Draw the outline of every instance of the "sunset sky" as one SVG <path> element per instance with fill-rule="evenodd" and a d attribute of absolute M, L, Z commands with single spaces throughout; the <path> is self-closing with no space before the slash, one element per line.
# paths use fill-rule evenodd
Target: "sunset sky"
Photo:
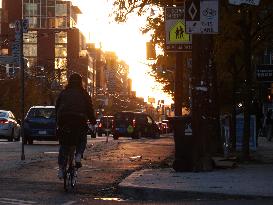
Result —
<path fill-rule="evenodd" d="M 89 42 L 102 43 L 103 50 L 111 51 L 115 51 L 119 58 L 126 61 L 130 67 L 130 76 L 133 81 L 133 89 L 137 91 L 137 96 L 143 97 L 147 101 L 148 96 L 157 98 L 156 100 L 164 99 L 168 105 L 172 102 L 171 98 L 161 91 L 161 85 L 155 82 L 153 78 L 147 73 L 151 70 L 145 65 L 147 63 L 146 58 L 146 42 L 150 40 L 150 36 L 143 36 L 139 30 L 140 27 L 144 25 L 144 18 L 136 16 L 130 18 L 126 24 L 118 24 L 112 21 L 108 16 L 112 9 L 111 0 L 74 0 L 73 2 L 80 7 L 82 13 L 79 17 L 79 27 L 89 39 Z"/>
<path fill-rule="evenodd" d="M 71 0 L 76 5 L 78 5 L 82 12 L 82 13 L 79 17 L 78 27 L 83 31 L 89 42 L 97 43 L 98 46 L 100 42 L 104 51 L 115 51 L 117 55 L 120 59 L 125 60 L 130 67 L 130 78 L 132 78 L 133 84 L 133 90 L 135 90 L 138 96 L 144 97 L 146 102 L 149 96 L 154 97 L 158 100 L 164 99 L 167 105 L 168 104 L 172 103 L 171 97 L 163 93 L 161 89 L 161 85 L 155 82 L 153 78 L 148 74 L 150 70 L 147 65 L 146 56 L 146 42 L 150 40 L 150 36 L 143 36 L 139 30 L 139 28 L 145 24 L 144 18 L 136 16 L 130 18 L 129 21 L 124 24 L 117 24 L 108 17 L 112 10 L 112 0 Z M 2 0 L 0 0 L 0 5 L 2 5 Z"/>

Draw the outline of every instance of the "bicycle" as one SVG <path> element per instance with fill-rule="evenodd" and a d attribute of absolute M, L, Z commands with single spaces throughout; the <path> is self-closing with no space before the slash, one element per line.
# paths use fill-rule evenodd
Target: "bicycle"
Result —
<path fill-rule="evenodd" d="M 64 185 L 64 189 L 66 192 L 70 190 L 70 189 L 72 190 L 75 188 L 77 180 L 77 172 L 78 170 L 76 166 L 75 165 L 74 160 L 74 156 L 76 147 L 74 146 L 68 146 L 70 147 L 66 147 L 65 159 L 65 163 L 63 169 L 64 167 L 64 175 L 63 179 Z"/>

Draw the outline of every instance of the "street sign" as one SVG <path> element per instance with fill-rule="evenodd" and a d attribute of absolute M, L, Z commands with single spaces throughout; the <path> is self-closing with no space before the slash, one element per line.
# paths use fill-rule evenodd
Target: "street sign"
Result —
<path fill-rule="evenodd" d="M 15 59 L 13 56 L 0 56 L 0 63 L 3 64 L 14 64 L 16 60 Z"/>
<path fill-rule="evenodd" d="M 260 0 L 229 0 L 229 3 L 233 5 L 238 5 L 245 4 L 254 5 L 258 6 L 260 2 Z"/>
<path fill-rule="evenodd" d="M 166 7 L 165 10 L 165 25 L 166 47 L 166 51 L 176 52 L 191 51 L 192 46 L 191 45 L 191 35 L 187 34 L 185 31 L 184 9 L 184 6 L 180 6 L 178 7 Z"/>
<path fill-rule="evenodd" d="M 256 70 L 256 80 L 262 82 L 273 82 L 273 65 L 257 65 Z"/>
<path fill-rule="evenodd" d="M 186 33 L 193 34 L 217 34 L 218 32 L 218 25 L 219 11 L 218 13 L 219 4 L 218 0 L 187 0 L 185 4 Z"/>

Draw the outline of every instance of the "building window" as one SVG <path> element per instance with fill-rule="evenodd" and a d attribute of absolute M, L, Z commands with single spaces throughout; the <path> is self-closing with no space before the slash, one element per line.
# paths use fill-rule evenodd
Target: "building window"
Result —
<path fill-rule="evenodd" d="M 58 32 L 60 33 L 56 33 L 55 36 L 55 43 L 58 44 L 66 44 L 67 42 L 67 32 Z"/>
<path fill-rule="evenodd" d="M 56 78 L 58 82 L 62 85 L 66 83 L 67 81 L 67 59 L 65 58 L 55 58 L 55 80 Z"/>
<path fill-rule="evenodd" d="M 56 6 L 55 12 L 56 16 L 65 16 L 66 17 L 68 12 L 67 11 L 67 7 L 66 3 L 60 2 L 62 3 L 57 3 Z"/>
<path fill-rule="evenodd" d="M 23 38 L 24 43 L 23 47 L 23 50 L 24 56 L 29 57 L 37 57 L 37 31 L 29 31 L 28 33 L 24 33 Z"/>
<path fill-rule="evenodd" d="M 25 44 L 24 47 L 24 56 L 28 57 L 29 56 L 37 56 L 37 45 L 27 44 Z"/>
<path fill-rule="evenodd" d="M 58 28 L 66 28 L 67 26 L 67 21 L 66 17 L 57 17 L 55 20 L 55 27 Z"/>
<path fill-rule="evenodd" d="M 60 45 L 55 45 L 55 57 L 67 57 L 67 49 L 66 45 L 58 44 Z"/>
<path fill-rule="evenodd" d="M 32 28 L 52 28 L 50 29 L 59 28 L 65 28 L 69 27 L 69 9 L 69 5 L 66 1 L 46 0 L 24 0 L 23 3 L 23 12 L 24 18 L 28 18 L 29 20 L 29 27 Z"/>

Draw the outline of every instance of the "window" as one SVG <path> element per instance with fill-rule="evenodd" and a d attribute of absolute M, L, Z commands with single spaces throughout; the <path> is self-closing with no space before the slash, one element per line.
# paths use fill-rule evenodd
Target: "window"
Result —
<path fill-rule="evenodd" d="M 55 57 L 67 57 L 67 50 L 66 45 L 58 44 L 60 45 L 55 45 Z"/>
<path fill-rule="evenodd" d="M 66 28 L 67 27 L 66 23 L 67 23 L 66 17 L 57 17 L 55 20 L 55 27 L 58 28 Z"/>
<path fill-rule="evenodd" d="M 23 48 L 24 56 L 29 57 L 37 57 L 37 31 L 29 31 L 28 33 L 24 33 L 23 38 L 24 43 Z"/>
<path fill-rule="evenodd" d="M 37 56 L 37 46 L 29 44 L 30 45 L 25 44 L 27 45 L 24 45 L 24 56 Z"/>
<path fill-rule="evenodd" d="M 60 33 L 56 33 L 55 36 L 55 43 L 58 44 L 66 44 L 67 42 L 67 32 L 58 32 Z"/>
<path fill-rule="evenodd" d="M 66 3 L 57 3 L 56 6 L 55 12 L 55 16 L 65 16 L 66 18 L 67 14 L 67 7 Z"/>
<path fill-rule="evenodd" d="M 67 59 L 65 58 L 55 58 L 55 79 L 57 79 L 60 84 L 63 84 L 67 82 Z"/>
<path fill-rule="evenodd" d="M 25 3 L 24 6 L 24 16 L 35 16 L 40 15 L 40 8 L 39 10 L 40 4 L 36 3 Z"/>
<path fill-rule="evenodd" d="M 29 31 L 28 33 L 24 33 L 23 40 L 25 44 L 28 43 L 37 43 L 37 31 Z"/>

